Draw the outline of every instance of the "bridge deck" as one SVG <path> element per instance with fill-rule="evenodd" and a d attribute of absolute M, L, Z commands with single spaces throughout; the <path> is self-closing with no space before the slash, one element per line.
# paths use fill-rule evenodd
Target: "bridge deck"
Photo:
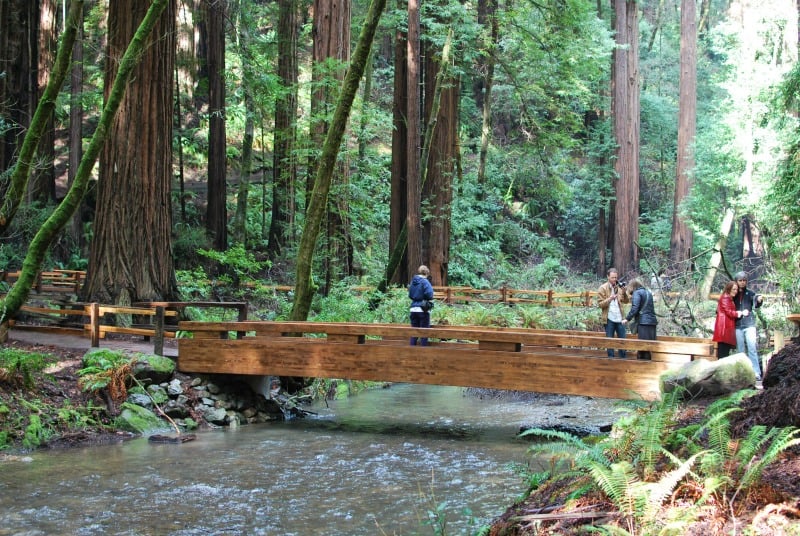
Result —
<path fill-rule="evenodd" d="M 178 329 L 193 336 L 178 339 L 178 369 L 184 372 L 336 378 L 492 388 L 625 399 L 634 398 L 654 399 L 659 397 L 658 377 L 665 371 L 698 358 L 715 359 L 715 344 L 707 339 L 663 337 L 656 341 L 606 338 L 603 333 L 501 328 L 439 326 L 423 329 L 394 324 L 246 321 L 242 322 L 181 322 Z M 408 337 L 425 335 L 431 340 L 429 347 L 409 346 Z M 625 349 L 630 357 L 626 359 L 606 358 L 606 348 Z M 653 356 L 651 361 L 636 360 L 636 350 L 649 350 Z"/>

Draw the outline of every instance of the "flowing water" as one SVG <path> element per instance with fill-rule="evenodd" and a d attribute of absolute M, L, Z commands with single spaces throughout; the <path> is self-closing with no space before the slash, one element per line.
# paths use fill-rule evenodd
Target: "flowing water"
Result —
<path fill-rule="evenodd" d="M 471 534 L 502 512 L 524 491 L 524 482 L 508 465 L 529 463 L 528 441 L 516 437 L 521 425 L 565 422 L 591 425 L 608 424 L 617 418 L 613 401 L 570 397 L 546 397 L 530 402 L 466 397 L 462 388 L 399 384 L 311 408 L 317 415 L 285 422 L 200 432 L 196 440 L 181 444 L 155 444 L 141 438 L 110 446 L 37 452 L 0 461 L 0 535 L 111 535 L 434 535 L 427 512 L 442 507 L 446 535 Z"/>

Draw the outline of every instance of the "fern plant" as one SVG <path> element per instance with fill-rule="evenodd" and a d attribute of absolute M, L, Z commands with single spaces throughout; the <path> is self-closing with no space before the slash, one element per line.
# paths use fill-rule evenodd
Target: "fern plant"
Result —
<path fill-rule="evenodd" d="M 109 400 L 116 403 L 123 401 L 127 396 L 127 384 L 132 371 L 133 360 L 121 352 L 104 349 L 88 354 L 85 360 L 84 367 L 78 371 L 79 378 L 79 386 L 85 391 L 98 393 L 103 392 L 107 395 Z"/>

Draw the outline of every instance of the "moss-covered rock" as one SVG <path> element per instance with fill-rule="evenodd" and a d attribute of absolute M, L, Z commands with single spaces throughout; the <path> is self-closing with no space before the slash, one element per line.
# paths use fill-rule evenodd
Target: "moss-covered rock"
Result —
<path fill-rule="evenodd" d="M 172 377 L 175 371 L 175 363 L 171 358 L 155 355 L 143 354 L 139 354 L 136 358 L 133 368 L 133 373 L 136 378 L 141 381 L 146 381 L 153 384 L 158 384 L 169 381 Z"/>
<path fill-rule="evenodd" d="M 163 421 L 153 412 L 143 407 L 125 402 L 122 405 L 120 414 L 115 421 L 115 426 L 119 429 L 143 434 L 149 432 L 166 429 L 169 426 Z"/>

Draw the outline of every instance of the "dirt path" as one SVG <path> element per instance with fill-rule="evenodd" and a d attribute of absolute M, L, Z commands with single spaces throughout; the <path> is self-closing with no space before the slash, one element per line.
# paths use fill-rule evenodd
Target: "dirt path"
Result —
<path fill-rule="evenodd" d="M 91 347 L 90 338 L 73 335 L 50 333 L 12 329 L 9 332 L 9 341 L 17 341 L 28 344 L 37 344 L 58 347 L 76 351 L 88 351 Z M 153 341 L 144 341 L 143 337 L 114 337 L 110 336 L 100 341 L 100 348 L 105 348 L 117 350 L 125 350 L 149 354 L 153 354 Z M 177 346 L 175 339 L 165 339 L 164 346 L 164 355 L 168 357 L 178 357 Z"/>

